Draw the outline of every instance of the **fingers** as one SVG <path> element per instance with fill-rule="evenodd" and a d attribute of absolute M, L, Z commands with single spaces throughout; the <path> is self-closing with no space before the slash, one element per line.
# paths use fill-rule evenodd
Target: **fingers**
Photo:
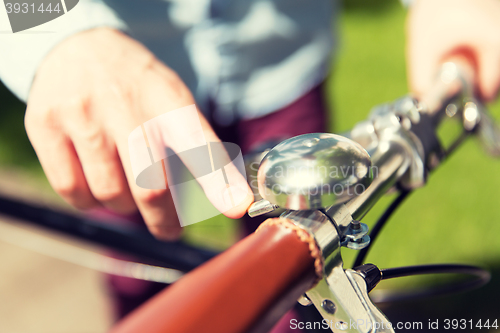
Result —
<path fill-rule="evenodd" d="M 171 194 L 169 190 L 145 189 L 139 187 L 134 184 L 132 192 L 141 213 L 149 230 L 156 237 L 168 241 L 175 240 L 179 238 L 182 232 L 182 228 L 179 221 Z"/>
<path fill-rule="evenodd" d="M 144 129 L 150 145 L 154 161 L 159 161 L 167 157 L 165 146 L 171 148 L 178 156 L 200 184 L 210 202 L 222 213 L 231 218 L 238 218 L 244 215 L 248 207 L 253 201 L 253 195 L 244 177 L 232 161 L 240 161 L 239 169 L 244 173 L 244 168 L 238 146 L 234 145 L 231 159 L 225 148 L 230 148 L 229 144 L 222 144 L 205 118 L 199 113 L 193 104 L 179 109 L 167 112 L 144 123 Z M 172 172 L 180 172 L 177 170 L 168 170 Z"/>
<path fill-rule="evenodd" d="M 161 66 L 154 69 L 164 74 L 162 76 L 152 77 L 149 81 L 150 87 L 146 89 L 148 93 L 142 109 L 148 110 L 150 116 L 144 124 L 144 129 L 148 138 L 154 160 L 159 161 L 167 157 L 165 147 L 171 148 L 180 158 L 192 174 L 196 175 L 200 167 L 212 167 L 210 174 L 200 177 L 196 177 L 210 202 L 222 213 L 231 218 L 238 218 L 244 215 L 248 207 L 253 201 L 253 194 L 246 180 L 224 150 L 217 157 L 222 167 L 214 167 L 214 151 L 210 151 L 213 144 L 219 143 L 218 148 L 224 147 L 204 116 L 197 109 L 191 95 L 180 79 L 176 77 L 175 73 L 165 72 L 165 67 Z M 179 154 L 194 149 L 198 147 L 207 147 L 209 157 L 196 156 L 187 158 L 185 154 Z M 244 167 L 242 162 L 239 168 L 244 173 Z"/>
<path fill-rule="evenodd" d="M 165 240 L 174 240 L 180 237 L 182 229 L 178 219 L 173 200 L 166 181 L 166 176 L 160 167 L 152 169 L 154 180 L 165 188 L 157 189 L 148 189 L 138 186 L 132 170 L 131 159 L 129 152 L 128 141 L 130 133 L 142 122 L 141 117 L 133 117 L 131 113 L 125 112 L 131 107 L 136 107 L 135 102 L 128 99 L 121 95 L 119 91 L 113 91 L 108 96 L 108 98 L 103 107 L 107 108 L 112 105 L 117 114 L 123 115 L 120 119 L 118 124 L 114 128 L 113 133 L 115 140 L 117 149 L 128 185 L 135 203 L 151 233 L 157 238 Z"/>
<path fill-rule="evenodd" d="M 410 91 L 420 98 L 428 94 L 436 82 L 438 72 L 444 56 L 453 48 L 454 40 L 448 31 L 453 29 L 458 21 L 454 18 L 445 23 L 450 27 L 447 31 L 428 23 L 436 21 L 440 22 L 442 18 L 438 8 L 433 10 L 437 6 L 429 1 L 422 0 L 415 3 L 415 6 L 411 6 L 407 17 L 406 28 L 406 52 L 408 79 Z"/>
<path fill-rule="evenodd" d="M 60 45 L 46 57 L 39 69 L 31 90 L 26 122 L 27 131 L 52 185 L 69 203 L 83 209 L 103 205 L 119 212 L 128 212 L 138 207 L 152 232 L 163 238 L 171 238 L 177 236 L 180 230 L 172 198 L 168 190 L 146 190 L 138 187 L 131 171 L 126 138 L 132 130 L 150 117 L 145 116 L 148 110 L 140 101 L 145 100 L 148 94 L 159 94 L 154 84 L 146 84 L 153 76 L 162 76 L 154 68 L 157 61 L 147 49 L 123 34 L 95 29 L 87 33 L 77 34 Z M 185 105 L 177 98 L 178 90 L 162 90 L 168 99 L 167 108 L 177 103 L 178 107 Z M 170 81 L 175 81 L 175 76 L 165 69 Z"/>
<path fill-rule="evenodd" d="M 241 155 L 232 162 L 227 150 L 233 150 L 236 148 L 239 152 L 239 147 L 226 144 L 218 144 L 220 140 L 204 117 L 199 114 L 203 132 L 209 143 L 211 158 L 218 161 L 220 169 L 217 169 L 214 177 L 207 179 L 203 178 L 199 181 L 207 197 L 214 206 L 227 217 L 232 218 L 241 218 L 245 213 L 254 200 L 253 193 L 249 186 L 247 181 L 241 172 L 246 172 L 242 161 Z M 231 153 L 231 157 L 237 154 Z M 217 146 L 219 151 L 216 150 Z"/>
<path fill-rule="evenodd" d="M 419 97 L 428 93 L 432 89 L 436 79 L 436 75 L 442 63 L 450 57 L 459 55 L 469 58 L 475 67 L 476 87 L 481 97 L 489 101 L 493 100 L 497 95 L 500 84 L 500 39 L 497 32 L 500 27 L 497 19 L 500 14 L 500 5 L 498 1 L 486 0 L 471 1 L 467 0 L 442 0 L 438 1 L 422 0 L 411 7 L 407 23 L 407 51 L 409 82 L 410 88 Z"/>
<path fill-rule="evenodd" d="M 419 97 L 423 94 L 432 83 L 432 79 L 430 75 L 431 68 L 434 64 L 432 62 L 432 57 L 429 53 L 429 48 L 423 48 L 428 39 L 428 35 L 427 26 L 422 24 L 422 11 L 426 11 L 422 7 L 422 2 L 418 2 L 413 6 L 411 7 L 407 16 L 406 27 L 406 54 L 407 64 L 408 82 L 410 90 Z"/>
<path fill-rule="evenodd" d="M 153 173 L 154 181 L 164 186 L 164 188 L 156 189 L 148 189 L 138 186 L 131 168 L 131 161 L 127 141 L 128 131 L 124 131 L 119 136 L 117 142 L 117 147 L 127 178 L 132 195 L 139 210 L 145 222 L 152 234 L 161 239 L 166 240 L 174 240 L 180 237 L 182 229 L 178 219 L 172 196 L 169 190 L 166 175 L 163 171 L 161 164 L 157 164 L 149 171 Z"/>
<path fill-rule="evenodd" d="M 116 212 L 125 214 L 133 212 L 137 209 L 129 189 L 127 181 L 113 140 L 102 126 L 99 119 L 95 119 L 93 115 L 100 114 L 94 110 L 90 110 L 91 106 L 84 103 L 84 101 L 76 100 L 67 104 L 61 112 L 64 112 L 63 125 L 73 143 L 84 172 L 85 178 L 92 193 L 95 199 L 108 208 Z"/>
<path fill-rule="evenodd" d="M 129 153 L 128 140 L 130 134 L 139 126 L 147 127 L 156 144 L 152 150 L 156 163 L 165 159 L 166 146 L 179 153 L 200 146 L 210 149 L 211 145 L 220 141 L 204 118 L 194 107 L 194 101 L 189 91 L 175 73 L 155 61 L 132 73 L 133 81 L 120 69 L 111 68 L 108 74 L 96 79 L 91 77 L 102 72 L 98 71 L 87 76 L 85 71 L 76 74 L 83 76 L 82 85 L 66 89 L 63 85 L 56 94 L 49 84 L 36 83 L 31 96 L 26 121 L 27 131 L 53 188 L 71 204 L 82 209 L 103 205 L 120 213 L 128 213 L 138 208 L 152 233 L 162 239 L 175 239 L 180 235 L 181 227 L 177 216 L 173 198 L 167 182 L 167 170 L 158 163 L 154 164 L 154 181 L 162 185 L 157 189 L 140 188 L 136 183 Z M 218 210 L 233 218 L 241 217 L 253 200 L 253 195 L 244 178 L 226 153 L 223 149 L 218 155 L 224 160 L 221 167 L 213 169 L 213 156 L 211 172 L 198 179 L 209 199 Z M 152 118 L 176 115 L 173 120 L 162 123 L 155 128 L 146 126 Z M 191 170 L 196 169 L 199 160 L 185 159 L 186 165 Z M 193 104 L 191 112 L 175 113 L 179 109 Z M 45 76 L 39 73 L 37 80 L 50 82 L 51 76 Z M 43 109 L 42 105 L 56 106 Z M 239 170 L 244 170 L 243 165 L 239 165 Z M 204 164 L 211 163 L 205 158 Z"/>
<path fill-rule="evenodd" d="M 99 205 L 97 201 L 93 196 L 86 181 L 81 165 L 75 150 L 70 140 L 61 129 L 54 111 L 50 110 L 46 111 L 40 111 L 32 108 L 29 102 L 26 114 L 25 121 L 26 130 L 30 140 L 36 152 L 40 162 L 51 185 L 54 189 L 65 201 L 79 209 L 87 209 L 95 207 Z"/>

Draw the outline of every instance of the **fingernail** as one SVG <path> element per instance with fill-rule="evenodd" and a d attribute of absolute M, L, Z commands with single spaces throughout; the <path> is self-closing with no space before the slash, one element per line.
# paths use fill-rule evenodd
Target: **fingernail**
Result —
<path fill-rule="evenodd" d="M 248 188 L 244 188 L 237 186 L 229 186 L 224 190 L 223 194 L 223 198 L 224 204 L 228 207 L 233 208 L 238 205 L 245 201 L 245 200 L 250 193 L 250 189 Z"/>

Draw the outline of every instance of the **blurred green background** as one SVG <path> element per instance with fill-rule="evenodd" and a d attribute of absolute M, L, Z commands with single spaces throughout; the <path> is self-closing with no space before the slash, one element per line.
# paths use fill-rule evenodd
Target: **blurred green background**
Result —
<path fill-rule="evenodd" d="M 432 174 L 426 187 L 415 192 L 394 215 L 375 244 L 367 260 L 382 268 L 406 265 L 433 263 L 469 263 L 481 265 L 490 269 L 494 273 L 492 282 L 481 290 L 419 302 L 408 302 L 392 306 L 383 306 L 390 318 L 419 318 L 425 322 L 429 319 L 444 318 L 495 320 L 500 317 L 500 308 L 495 304 L 500 295 L 500 218 L 499 196 L 500 192 L 500 162 L 485 155 L 477 141 L 473 139 L 468 141 L 451 158 Z M 339 47 L 336 56 L 332 61 L 332 74 L 327 83 L 327 95 L 333 113 L 331 125 L 332 131 L 341 132 L 350 128 L 357 122 L 364 119 L 373 106 L 400 97 L 408 92 L 405 69 L 404 38 L 405 10 L 397 0 L 345 0 L 339 23 Z M 5 169 L 15 169 L 32 177 L 50 191 L 24 130 L 23 122 L 24 106 L 2 87 L 0 93 L 0 168 Z M 239 238 L 239 222 L 217 217 L 186 228 L 186 239 L 191 242 L 222 250 Z M 428 279 L 406 278 L 385 284 L 384 288 L 405 288 L 433 282 Z M 371 225 L 383 211 L 393 197 L 383 199 L 368 215 L 363 222 Z M 346 249 L 343 253 L 347 267 L 352 263 L 354 252 Z M 498 120 L 500 116 L 500 103 L 489 107 Z"/>

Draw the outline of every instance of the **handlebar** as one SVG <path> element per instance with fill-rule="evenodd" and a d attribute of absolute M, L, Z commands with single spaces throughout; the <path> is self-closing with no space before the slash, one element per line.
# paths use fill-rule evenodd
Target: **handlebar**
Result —
<path fill-rule="evenodd" d="M 418 100 L 412 97 L 406 97 L 374 109 L 367 120 L 359 123 L 344 137 L 319 134 L 301 136 L 286 140 L 275 147 L 263 159 L 258 173 L 259 191 L 264 199 L 250 208 L 249 215 L 253 216 L 269 212 L 280 206 L 286 210 L 280 219 L 267 220 L 258 230 L 219 256 L 190 273 L 126 318 L 113 329 L 113 333 L 146 332 L 266 332 L 305 291 L 307 302 L 313 303 L 324 318 L 338 329 L 348 332 L 395 332 L 386 325 L 374 330 L 372 326 L 352 329 L 347 323 L 361 319 L 365 323 L 388 323 L 387 319 L 373 304 L 368 296 L 367 273 L 371 274 L 371 282 L 380 280 L 380 270 L 364 271 L 344 270 L 340 250 L 341 245 L 360 250 L 369 244 L 368 227 L 359 222 L 382 195 L 397 186 L 410 190 L 424 185 L 429 171 L 435 168 L 450 152 L 442 146 L 436 132 L 443 119 L 461 117 L 465 133 L 478 133 L 480 137 L 485 137 L 491 152 L 500 155 L 500 132 L 482 105 L 473 95 L 473 70 L 466 61 L 459 60 L 444 64 L 432 93 Z M 317 171 L 321 166 L 345 163 L 355 159 L 361 167 L 351 176 L 327 184 L 342 184 L 351 189 L 360 184 L 365 185 L 364 192 L 349 196 L 332 196 L 330 187 L 315 182 L 326 177 L 307 177 L 307 186 L 301 186 L 301 179 L 305 174 L 291 175 L 289 181 L 276 180 L 270 171 L 278 165 L 301 165 Z M 367 171 L 367 159 L 378 173 Z M 339 198 L 347 201 L 335 202 Z"/>
<path fill-rule="evenodd" d="M 110 332 L 117 333 L 141 332 L 156 333 L 165 332 L 186 333 L 195 333 L 202 332 L 213 333 L 266 332 L 288 311 L 302 294 L 313 286 L 318 279 L 321 268 L 320 253 L 312 237 L 287 219 L 267 219 L 257 231 L 212 260 L 196 269 L 152 299 L 113 328 Z"/>

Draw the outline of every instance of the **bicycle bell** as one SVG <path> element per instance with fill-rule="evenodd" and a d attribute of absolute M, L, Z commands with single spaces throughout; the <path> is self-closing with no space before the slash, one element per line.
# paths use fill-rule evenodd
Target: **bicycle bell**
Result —
<path fill-rule="evenodd" d="M 372 173 L 370 156 L 362 146 L 355 142 L 339 135 L 323 133 L 312 133 L 298 136 L 285 140 L 269 151 L 260 164 L 257 177 L 260 196 L 271 203 L 280 207 L 293 210 L 319 209 L 343 203 L 359 195 L 370 185 L 373 178 Z"/>

